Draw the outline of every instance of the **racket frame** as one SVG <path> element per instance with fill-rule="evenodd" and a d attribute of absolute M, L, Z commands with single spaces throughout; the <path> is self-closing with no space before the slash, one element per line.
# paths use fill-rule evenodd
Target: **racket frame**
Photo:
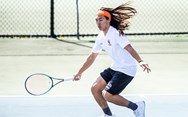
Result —
<path fill-rule="evenodd" d="M 32 95 L 35 96 L 39 96 L 43 95 L 47 93 L 55 86 L 60 83 L 65 81 L 69 81 L 75 79 L 73 77 L 69 77 L 62 79 L 63 78 L 58 78 L 52 77 L 46 74 L 42 73 L 35 73 L 33 74 L 32 74 L 26 78 L 24 85 L 27 92 Z M 36 94 L 29 91 L 27 87 L 27 81 L 33 76 L 35 75 L 41 75 L 45 76 L 49 78 L 51 82 L 51 85 L 49 89 L 43 93 L 40 94 Z M 58 82 L 57 81 L 54 85 L 54 80 L 57 80 Z"/>

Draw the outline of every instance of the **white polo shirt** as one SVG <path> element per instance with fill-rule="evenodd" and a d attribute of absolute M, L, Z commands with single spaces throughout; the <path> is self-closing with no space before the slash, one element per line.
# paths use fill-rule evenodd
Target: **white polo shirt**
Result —
<path fill-rule="evenodd" d="M 102 49 L 106 51 L 111 58 L 112 60 L 112 66 L 111 64 L 110 68 L 116 71 L 118 71 L 134 77 L 136 73 L 137 67 L 137 63 L 136 61 L 126 49 L 123 48 L 128 45 L 130 43 L 125 36 L 120 35 L 119 33 L 114 27 L 110 26 L 110 27 L 106 35 L 106 37 L 102 31 L 101 32 L 97 37 L 94 45 L 92 49 L 92 52 L 97 53 L 99 53 Z"/>

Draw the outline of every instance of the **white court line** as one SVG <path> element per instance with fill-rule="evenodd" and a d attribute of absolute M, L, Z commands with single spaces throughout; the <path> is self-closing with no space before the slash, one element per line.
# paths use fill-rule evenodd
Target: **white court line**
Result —
<path fill-rule="evenodd" d="M 31 95 L 27 94 L 29 95 L 1 95 L 0 97 L 45 97 L 43 98 L 48 97 L 93 97 L 93 95 L 49 95 L 45 94 L 47 95 L 35 96 Z M 127 96 L 130 97 L 128 96 L 139 97 L 156 96 L 188 96 L 188 94 L 178 93 L 168 93 L 170 94 L 166 93 L 168 94 L 134 94 L 120 95 L 125 97 Z"/>

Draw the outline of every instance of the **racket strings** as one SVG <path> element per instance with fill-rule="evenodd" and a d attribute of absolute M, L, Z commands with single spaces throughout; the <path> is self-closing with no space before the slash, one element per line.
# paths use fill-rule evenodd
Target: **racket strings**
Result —
<path fill-rule="evenodd" d="M 31 94 L 35 95 L 39 95 L 43 94 L 47 92 L 52 88 L 53 84 L 53 83 L 52 79 L 47 76 L 43 75 L 34 75 L 30 77 L 27 79 L 26 85 L 27 91 Z"/>

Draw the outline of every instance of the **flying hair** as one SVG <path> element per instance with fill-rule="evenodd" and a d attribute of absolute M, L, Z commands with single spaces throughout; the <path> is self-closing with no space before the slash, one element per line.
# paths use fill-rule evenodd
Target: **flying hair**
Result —
<path fill-rule="evenodd" d="M 126 28 L 127 30 L 130 24 L 130 21 L 129 20 L 137 13 L 136 9 L 130 6 L 130 2 L 128 2 L 123 4 L 122 4 L 119 6 L 115 8 L 109 8 L 101 7 L 100 10 L 103 10 L 109 12 L 111 16 L 111 20 L 110 25 L 117 29 L 119 31 L 120 35 L 123 35 L 124 33 L 124 31 Z M 107 17 L 106 17 L 107 19 L 109 18 Z"/>

